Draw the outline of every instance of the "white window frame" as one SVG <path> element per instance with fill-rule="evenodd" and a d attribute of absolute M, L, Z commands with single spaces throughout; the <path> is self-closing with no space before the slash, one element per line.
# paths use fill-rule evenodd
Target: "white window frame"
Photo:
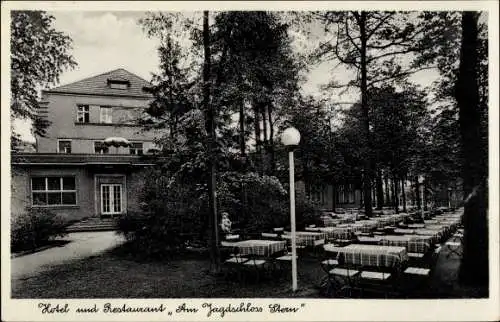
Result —
<path fill-rule="evenodd" d="M 136 141 L 137 142 L 131 142 L 131 144 L 129 148 L 129 154 L 134 155 L 144 155 L 144 142 L 140 142 Z M 133 144 L 141 144 L 141 146 L 142 147 L 138 148 L 133 147 Z M 138 152 L 136 151 L 141 150 L 141 154 L 136 153 Z M 132 151 L 135 151 L 133 154 Z"/>
<path fill-rule="evenodd" d="M 121 184 L 102 184 L 100 185 L 101 209 L 101 214 L 105 215 L 109 215 L 122 214 L 123 212 L 123 185 Z M 104 187 L 108 187 L 109 194 L 108 199 L 109 197 L 109 209 L 110 211 L 105 212 L 104 209 Z M 116 211 L 115 209 L 115 205 L 114 194 L 116 188 L 119 188 L 120 194 L 120 211 Z"/>
<path fill-rule="evenodd" d="M 113 108 L 109 106 L 100 106 L 100 123 L 110 124 L 113 122 L 112 117 Z"/>
<path fill-rule="evenodd" d="M 57 142 L 57 153 L 64 153 L 68 154 L 72 153 L 72 140 L 70 139 L 58 139 Z M 62 151 L 60 149 L 60 142 L 70 142 L 70 150 L 71 150 L 70 152 Z"/>
<path fill-rule="evenodd" d="M 94 154 L 109 154 L 109 147 L 107 147 L 107 153 L 100 153 L 96 152 L 96 143 L 104 143 L 104 141 L 93 141 L 93 145 L 94 149 L 92 150 L 94 150 Z"/>
<path fill-rule="evenodd" d="M 129 89 L 129 83 L 123 82 L 116 82 L 111 81 L 110 83 L 109 81 L 109 87 L 112 89 L 125 90 Z"/>
<path fill-rule="evenodd" d="M 90 123 L 90 106 L 88 105 L 78 105 L 77 108 L 77 123 L 81 123 L 85 124 L 86 123 Z M 88 115 L 88 122 L 85 121 L 85 115 Z M 84 119 L 82 120 L 84 121 L 80 121 L 80 118 Z"/>
<path fill-rule="evenodd" d="M 77 181 L 75 176 L 34 176 L 30 178 L 31 196 L 31 203 L 33 207 L 52 207 L 77 206 L 78 204 Z M 35 204 L 33 194 L 36 193 L 46 193 L 44 194 L 53 193 L 57 193 L 61 193 L 61 204 L 47 204 L 49 203 L 43 205 Z M 33 178 L 45 178 L 45 190 L 33 190 Z M 75 204 L 62 204 L 62 193 L 75 193 Z M 63 177 L 69 177 L 75 179 L 75 189 L 65 190 L 63 186 Z M 48 190 L 48 178 L 59 178 L 60 188 L 59 190 Z M 46 197 L 48 203 L 48 194 Z"/>

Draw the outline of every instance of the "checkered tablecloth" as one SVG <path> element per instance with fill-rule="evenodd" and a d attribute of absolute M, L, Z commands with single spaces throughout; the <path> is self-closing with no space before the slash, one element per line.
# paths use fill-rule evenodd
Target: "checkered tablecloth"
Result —
<path fill-rule="evenodd" d="M 418 235 L 422 235 L 433 236 L 434 238 L 433 243 L 439 242 L 440 238 L 441 238 L 442 234 L 440 230 L 434 230 L 423 228 L 424 229 L 419 229 L 415 230 L 415 233 L 418 237 Z"/>
<path fill-rule="evenodd" d="M 381 244 L 389 246 L 398 246 L 405 247 L 409 253 L 425 253 L 429 250 L 430 246 L 430 241 L 422 236 L 410 235 L 387 235 L 385 236 L 381 236 Z"/>
<path fill-rule="evenodd" d="M 326 230 L 322 230 L 327 234 L 327 239 L 330 240 L 341 239 L 348 240 L 346 239 L 351 239 L 352 235 L 356 230 L 354 227 L 346 226 L 348 227 L 328 227 L 329 229 L 325 231 Z"/>
<path fill-rule="evenodd" d="M 376 220 L 360 220 L 350 225 L 354 226 L 352 227 L 356 227 L 358 231 L 365 232 L 369 232 L 374 230 L 377 228 L 383 226 L 381 225 L 383 224 Z"/>
<path fill-rule="evenodd" d="M 250 255 L 269 256 L 277 252 L 284 250 L 286 246 L 286 241 L 260 240 L 246 240 L 244 241 L 236 242 L 234 246 L 238 248 L 240 255 L 244 256 L 245 255 Z"/>
<path fill-rule="evenodd" d="M 337 218 L 333 218 L 329 216 L 322 216 L 321 219 L 323 226 L 328 227 L 332 227 L 342 224 L 353 222 L 353 219 L 344 217 L 344 218 L 341 217 Z"/>
<path fill-rule="evenodd" d="M 353 244 L 343 247 L 337 247 L 330 244 L 324 246 L 325 251 L 329 252 L 333 252 L 343 256 L 345 263 L 349 265 L 374 266 L 385 267 L 391 267 L 396 266 L 408 260 L 408 255 L 405 247 L 389 246 L 375 245 Z"/>
<path fill-rule="evenodd" d="M 296 233 L 296 245 L 307 246 L 313 246 L 315 240 L 327 239 L 327 233 L 323 232 L 298 231 Z M 285 232 L 282 236 L 282 238 L 287 240 L 291 240 L 291 236 L 290 232 Z"/>

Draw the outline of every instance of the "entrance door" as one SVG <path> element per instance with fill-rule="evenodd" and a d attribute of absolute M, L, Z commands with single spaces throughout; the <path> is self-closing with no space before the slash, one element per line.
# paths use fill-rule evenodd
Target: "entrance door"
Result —
<path fill-rule="evenodd" d="M 123 209 L 122 204 L 122 184 L 101 184 L 100 188 L 101 194 L 101 215 L 114 215 L 121 214 Z"/>

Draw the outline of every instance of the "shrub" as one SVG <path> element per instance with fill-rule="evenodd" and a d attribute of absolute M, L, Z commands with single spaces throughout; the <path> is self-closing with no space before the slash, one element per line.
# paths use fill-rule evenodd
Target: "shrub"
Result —
<path fill-rule="evenodd" d="M 120 218 L 118 225 L 119 231 L 134 245 L 132 249 L 149 257 L 161 257 L 170 251 L 181 249 L 190 244 L 194 244 L 204 246 L 208 246 L 208 219 L 210 215 L 208 205 L 208 196 L 206 185 L 189 182 L 181 182 L 158 169 L 154 169 L 147 177 L 142 195 L 143 211 L 128 214 Z M 239 227 L 246 232 L 260 232 L 278 226 L 284 226 L 288 221 L 287 193 L 276 178 L 252 173 L 242 174 L 234 172 L 225 172 L 219 177 L 217 191 L 218 214 L 228 212 L 233 223 L 233 228 Z"/>
<path fill-rule="evenodd" d="M 287 194 L 277 178 L 253 173 L 240 174 L 238 173 L 227 173 L 222 176 L 218 198 L 220 205 L 220 211 L 228 211 L 232 220 L 237 221 L 239 227 L 249 233 L 255 233 L 265 231 L 274 227 L 283 226 L 288 222 Z"/>
<path fill-rule="evenodd" d="M 58 236 L 62 237 L 66 234 L 65 230 L 68 224 L 59 216 L 47 209 L 39 208 L 28 208 L 26 212 L 11 219 L 11 251 L 31 250 L 44 245 L 50 240 Z"/>

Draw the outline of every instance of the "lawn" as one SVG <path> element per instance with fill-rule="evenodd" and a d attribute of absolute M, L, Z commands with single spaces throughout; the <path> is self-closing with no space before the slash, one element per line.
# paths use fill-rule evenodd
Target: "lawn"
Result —
<path fill-rule="evenodd" d="M 291 296 L 290 289 L 291 279 L 288 275 L 273 279 L 261 280 L 257 285 L 255 281 L 240 282 L 236 280 L 208 274 L 209 260 L 206 253 L 185 253 L 174 256 L 168 260 L 152 262 L 136 260 L 129 255 L 124 255 L 124 245 L 100 255 L 56 266 L 49 270 L 28 278 L 12 281 L 12 298 L 181 298 L 188 297 L 192 298 L 257 297 L 268 297 L 279 298 Z M 447 258 L 444 252 L 438 260 L 436 271 L 427 288 L 413 296 L 419 298 L 443 298 L 484 297 L 487 293 L 484 289 L 466 288 L 459 287 L 456 281 L 459 259 L 455 258 Z M 294 296 L 312 298 L 321 297 L 319 285 L 324 275 L 317 258 L 301 258 L 298 264 L 300 292 Z"/>

